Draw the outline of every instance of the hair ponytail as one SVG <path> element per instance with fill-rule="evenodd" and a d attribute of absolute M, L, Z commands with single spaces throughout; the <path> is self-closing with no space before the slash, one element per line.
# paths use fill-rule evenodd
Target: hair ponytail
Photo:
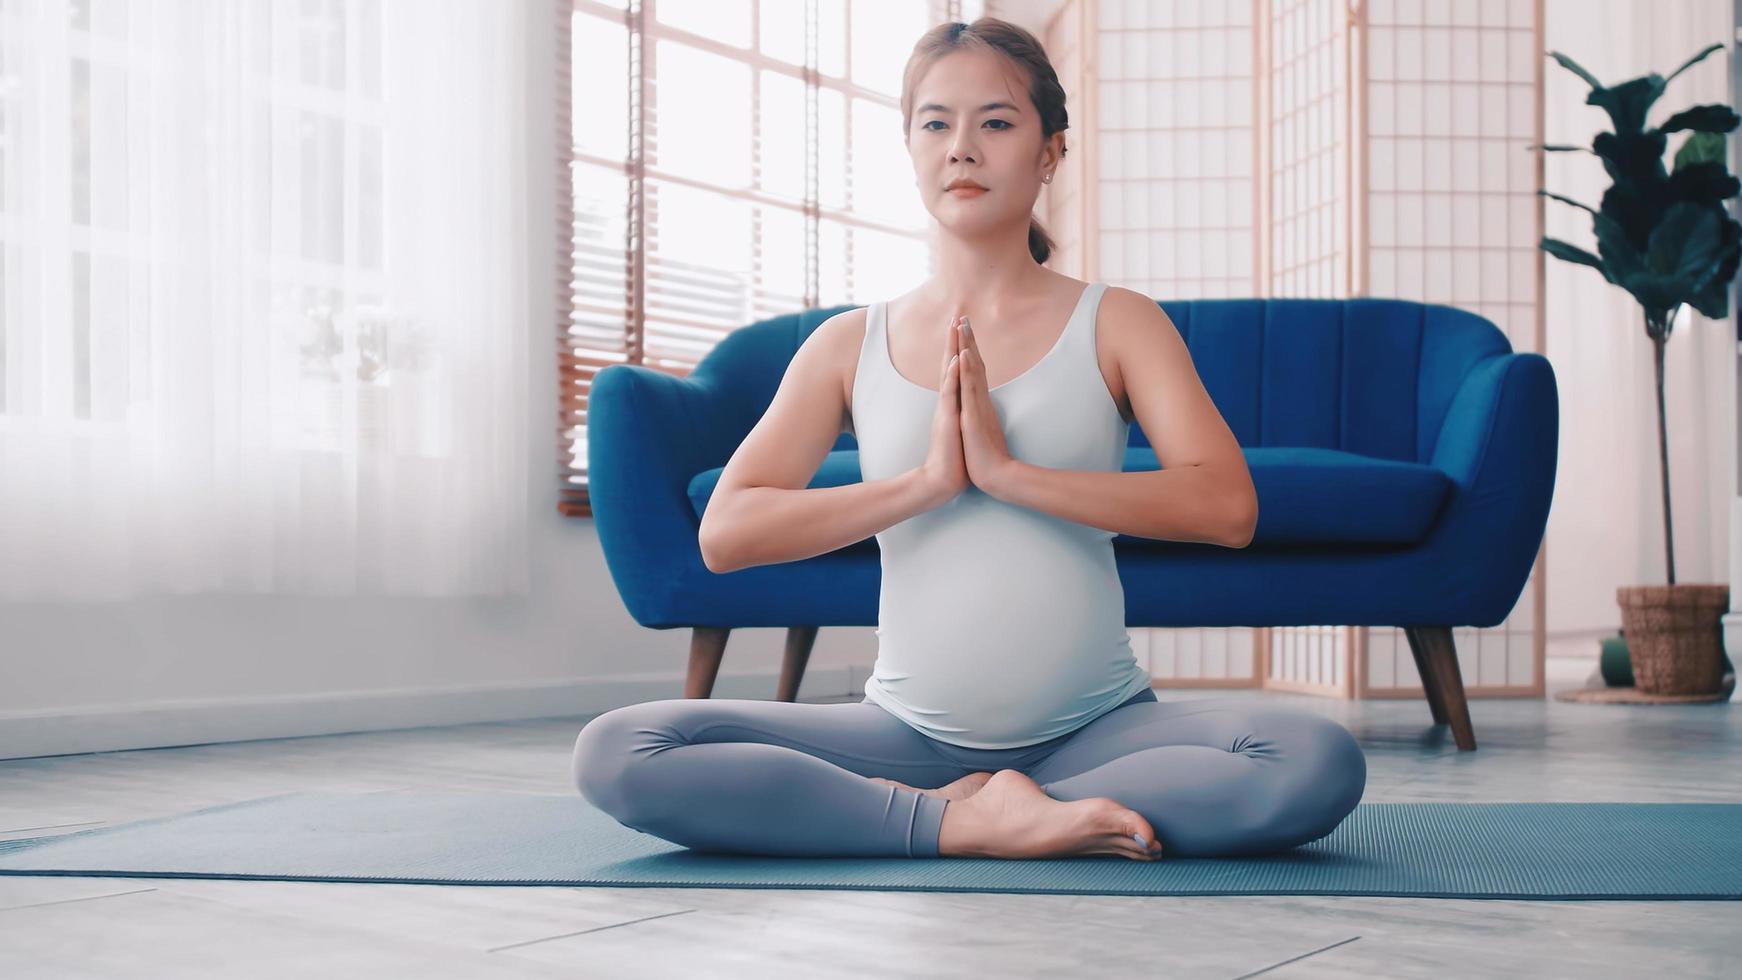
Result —
<path fill-rule="evenodd" d="M 1031 214 L 1028 236 L 1028 246 L 1032 256 L 1038 264 L 1045 264 L 1052 252 L 1056 249 L 1056 245 L 1037 218 Z"/>

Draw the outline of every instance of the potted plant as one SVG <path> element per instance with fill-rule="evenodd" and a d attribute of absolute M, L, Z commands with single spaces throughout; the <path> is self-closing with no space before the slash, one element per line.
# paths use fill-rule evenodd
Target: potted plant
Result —
<path fill-rule="evenodd" d="M 1613 180 L 1598 209 L 1544 189 L 1537 192 L 1591 213 L 1599 254 L 1545 236 L 1539 247 L 1560 259 L 1593 267 L 1609 282 L 1628 291 L 1639 304 L 1655 356 L 1659 457 L 1668 575 L 1668 585 L 1619 587 L 1617 595 L 1637 689 L 1652 694 L 1708 694 L 1721 689 L 1724 658 L 1718 625 L 1729 606 L 1728 584 L 1676 584 L 1664 407 L 1664 350 L 1676 317 L 1685 304 L 1714 320 L 1729 316 L 1729 291 L 1742 257 L 1742 228 L 1722 203 L 1742 189 L 1726 168 L 1725 135 L 1738 126 L 1739 114 L 1724 104 L 1696 105 L 1673 114 L 1656 128 L 1645 126 L 1646 114 L 1673 78 L 1725 45 L 1717 42 L 1697 54 L 1666 78 L 1654 72 L 1608 88 L 1561 52 L 1548 55 L 1592 86 L 1585 103 L 1605 109 L 1615 128 L 1597 134 L 1590 146 L 1542 145 L 1544 151 L 1594 153 Z M 1673 171 L 1666 171 L 1663 159 L 1669 133 L 1690 132 L 1675 154 Z"/>

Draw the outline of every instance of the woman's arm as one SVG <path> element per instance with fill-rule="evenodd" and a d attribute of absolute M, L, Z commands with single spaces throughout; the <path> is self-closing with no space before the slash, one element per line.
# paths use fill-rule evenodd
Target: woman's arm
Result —
<path fill-rule="evenodd" d="M 1256 509 L 1237 477 L 1201 464 L 1145 472 L 1120 472 L 1054 469 L 1014 460 L 1007 463 L 992 487 L 984 488 L 990 496 L 1089 526 L 1145 538 L 1206 543 L 1241 549 L 1250 543 L 1256 520 Z"/>
<path fill-rule="evenodd" d="M 753 566 L 800 560 L 843 548 L 941 503 L 918 468 L 887 478 L 836 487 L 808 487 L 839 435 L 848 416 L 845 387 L 848 368 L 855 365 L 863 338 L 864 308 L 839 313 L 818 326 L 795 353 L 767 410 L 727 462 L 706 509 L 697 535 L 705 566 L 718 574 Z"/>
<path fill-rule="evenodd" d="M 707 513 L 723 530 L 724 540 L 713 540 L 703 548 L 704 560 L 712 572 L 723 573 L 753 566 L 801 560 L 840 549 L 871 536 L 914 515 L 938 506 L 931 490 L 921 484 L 919 468 L 886 478 L 833 487 L 794 489 L 769 486 L 741 487 L 732 494 L 727 510 L 720 517 L 712 518 L 715 509 L 711 500 Z"/>
<path fill-rule="evenodd" d="M 986 492 L 998 498 L 1094 527 L 1147 538 L 1208 543 L 1241 549 L 1251 542 L 1258 517 L 1257 496 L 1240 446 L 1201 382 L 1185 343 L 1164 311 L 1149 296 L 1112 286 L 1103 297 L 1097 323 L 1100 334 L 1113 349 L 1118 372 L 1134 415 L 1162 463 L 1162 470 L 1131 473 L 1050 469 L 1012 459 L 1002 463 Z"/>

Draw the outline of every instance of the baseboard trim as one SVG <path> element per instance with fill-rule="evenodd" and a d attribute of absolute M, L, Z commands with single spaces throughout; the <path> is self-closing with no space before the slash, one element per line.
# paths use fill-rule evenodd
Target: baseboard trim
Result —
<path fill-rule="evenodd" d="M 162 702 L 144 705 L 99 706 L 26 712 L 0 712 L 0 760 L 160 748 L 555 717 L 589 716 L 627 704 L 682 696 L 682 674 L 645 674 L 546 682 L 487 684 L 447 687 Z M 800 698 L 845 696 L 867 676 L 864 667 L 814 665 L 806 671 Z M 719 698 L 772 699 L 778 683 L 776 671 L 720 674 L 712 696 Z"/>

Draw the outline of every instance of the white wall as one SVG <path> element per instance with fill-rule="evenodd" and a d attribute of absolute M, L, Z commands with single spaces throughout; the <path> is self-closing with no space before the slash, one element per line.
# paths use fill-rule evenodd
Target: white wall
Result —
<path fill-rule="evenodd" d="M 1548 354 L 1560 391 L 1561 436 L 1555 496 L 1547 531 L 1548 628 L 1551 636 L 1588 638 L 1576 649 L 1596 656 L 1596 635 L 1612 635 L 1620 624 L 1616 587 L 1667 582 L 1658 453 L 1653 354 L 1636 301 L 1590 269 L 1551 259 L 1547 266 Z M 1711 322 L 1689 309 L 1670 335 L 1665 354 L 1665 393 L 1677 583 L 1728 583 L 1729 512 L 1735 462 L 1734 329 L 1730 322 Z M 1731 0 L 1690 0 L 1662 5 L 1629 0 L 1547 0 L 1545 46 L 1575 60 L 1608 86 L 1654 70 L 1666 76 L 1704 46 L 1733 40 Z M 1597 131 L 1610 128 L 1606 113 L 1583 102 L 1590 87 L 1553 61 L 1545 61 L 1545 137 L 1548 143 L 1588 145 Z M 1718 51 L 1672 81 L 1647 118 L 1653 125 L 1689 105 L 1729 101 L 1726 51 Z M 1594 155 L 1552 152 L 1547 158 L 1545 187 L 1596 207 L 1610 180 Z M 1588 214 L 1552 200 L 1547 209 L 1547 234 L 1595 250 Z M 1670 134 L 1672 154 L 1686 134 Z"/>
<path fill-rule="evenodd" d="M 680 697 L 690 631 L 643 629 L 628 616 L 611 581 L 590 520 L 561 517 L 556 510 L 557 451 L 554 443 L 556 238 L 548 224 L 553 205 L 554 52 L 550 32 L 530 24 L 526 76 L 528 267 L 530 358 L 526 408 L 533 592 L 517 599 L 323 599 L 224 596 L 155 598 L 112 604 L 0 604 L 0 758 L 7 758 L 596 712 L 634 701 Z M 861 687 L 876 649 L 871 627 L 822 629 L 800 696 L 845 695 Z M 733 633 L 715 696 L 772 698 L 785 631 L 756 629 Z"/>

